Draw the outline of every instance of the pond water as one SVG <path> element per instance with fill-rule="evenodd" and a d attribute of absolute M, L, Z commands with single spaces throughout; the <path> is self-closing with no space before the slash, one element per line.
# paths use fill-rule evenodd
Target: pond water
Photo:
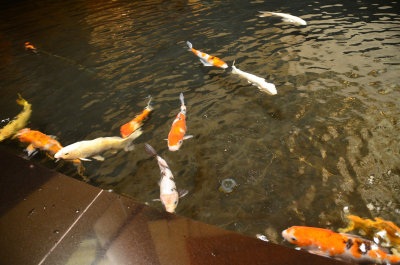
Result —
<path fill-rule="evenodd" d="M 105 161 L 83 162 L 90 184 L 119 193 L 163 210 L 162 204 L 152 200 L 159 197 L 159 170 L 156 160 L 145 153 L 144 142 L 150 143 L 168 163 L 174 175 L 178 189 L 187 189 L 190 193 L 179 201 L 177 214 L 249 235 L 264 234 L 272 241 L 282 243 L 281 231 L 292 225 L 317 226 L 336 230 L 345 226 L 344 216 L 346 208 L 352 214 L 370 218 L 378 216 L 400 224 L 400 20 L 397 1 L 286 1 L 240 1 L 160 1 L 154 0 L 132 1 L 11 1 L 0 10 L 0 120 L 13 119 L 22 109 L 15 101 L 19 92 L 32 106 L 33 113 L 26 127 L 56 136 L 63 146 L 79 141 L 105 136 L 119 136 L 119 127 L 142 111 L 150 94 L 154 110 L 143 126 L 143 134 L 136 141 L 136 150 L 129 152 L 105 153 Z M 194 48 L 218 57 L 242 70 L 259 76 L 276 85 L 278 94 L 270 96 L 227 70 L 203 66 L 195 55 L 187 50 L 186 43 L 189 39 Z M 187 107 L 187 132 L 195 137 L 185 140 L 179 152 L 169 152 L 165 139 L 180 107 L 179 92 L 184 94 Z M 56 163 L 41 152 L 30 159 L 51 168 L 81 180 L 73 165 L 62 161 Z M 298 26 L 284 22 L 278 17 L 258 17 L 258 11 L 275 11 L 293 14 L 307 21 L 308 26 Z M 232 178 L 238 185 L 231 194 L 224 194 L 218 188 L 224 178 Z M 25 145 L 9 139 L 0 144 L 23 157 Z M 23 44 L 29 40 L 39 51 L 38 55 L 25 51 Z"/>

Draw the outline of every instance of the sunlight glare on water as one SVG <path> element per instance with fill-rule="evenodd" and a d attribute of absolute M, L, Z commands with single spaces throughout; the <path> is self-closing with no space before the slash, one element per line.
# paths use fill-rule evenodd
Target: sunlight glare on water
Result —
<path fill-rule="evenodd" d="M 180 200 L 177 209 L 178 214 L 249 235 L 264 234 L 274 242 L 281 242 L 281 231 L 291 225 L 317 226 L 334 229 L 344 226 L 344 206 L 353 214 L 369 218 L 378 216 L 400 224 L 400 103 L 400 17 L 396 9 L 398 1 L 350 1 L 333 4 L 329 1 L 145 1 L 72 1 L 56 3 L 49 1 L 27 1 L 11 2 L 0 11 L 3 21 L 0 26 L 0 54 L 3 63 L 0 67 L 0 120 L 12 119 L 22 109 L 15 102 L 18 92 L 32 104 L 32 116 L 27 126 L 50 135 L 56 135 L 63 146 L 87 139 L 119 135 L 119 127 L 130 120 L 147 105 L 147 95 L 152 95 L 154 111 L 144 125 L 142 136 L 136 140 L 136 149 L 131 152 L 106 153 L 104 162 L 96 161 L 84 162 L 85 174 L 92 184 L 150 204 L 162 210 L 162 204 L 152 201 L 159 196 L 158 182 L 160 174 L 156 161 L 144 151 L 143 143 L 149 142 L 168 163 L 174 175 L 178 189 L 188 189 L 190 194 Z M 195 55 L 187 50 L 186 41 L 190 41 L 194 48 L 218 57 L 242 70 L 264 78 L 277 87 L 278 95 L 270 96 L 227 70 L 203 66 Z M 180 107 L 179 92 L 184 94 L 187 111 L 187 132 L 195 137 L 185 141 L 178 152 L 169 152 L 165 139 Z M 283 22 L 277 17 L 258 17 L 258 11 L 275 11 L 293 14 L 307 21 L 306 27 Z M 56 164 L 42 153 L 31 159 L 79 179 L 73 166 L 67 163 Z M 226 194 L 217 190 L 225 178 L 233 178 L 238 185 L 232 193 Z M 14 140 L 6 140 L 0 144 L 21 155 L 25 146 Z M 39 55 L 26 52 L 22 46 L 28 40 L 38 48 Z"/>

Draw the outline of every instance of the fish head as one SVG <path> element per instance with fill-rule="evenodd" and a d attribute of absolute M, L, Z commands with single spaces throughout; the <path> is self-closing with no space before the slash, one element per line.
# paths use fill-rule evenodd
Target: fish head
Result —
<path fill-rule="evenodd" d="M 67 159 L 65 160 L 72 159 L 70 160 L 74 159 L 79 158 L 79 156 L 77 148 L 73 145 L 69 145 L 69 146 L 64 147 L 59 150 L 54 156 L 57 159 Z"/>
<path fill-rule="evenodd" d="M 283 231 L 282 234 L 283 238 L 290 243 L 294 244 L 301 247 L 307 247 L 312 246 L 315 242 L 315 237 L 318 237 L 317 232 L 318 234 L 318 231 L 310 227 L 297 226 L 293 226 Z"/>
<path fill-rule="evenodd" d="M 228 65 L 225 63 L 223 63 L 220 67 L 224 69 L 228 68 Z"/>
<path fill-rule="evenodd" d="M 176 208 L 178 204 L 179 196 L 177 192 L 173 192 L 175 193 L 166 194 L 162 194 L 160 195 L 160 199 L 164 206 L 167 212 L 172 213 L 174 213 Z"/>
<path fill-rule="evenodd" d="M 170 140 L 169 142 L 168 140 L 168 147 L 170 151 L 178 151 L 180 148 L 183 142 L 183 139 L 179 140 L 180 141 L 173 143 L 175 144 L 171 144 Z"/>

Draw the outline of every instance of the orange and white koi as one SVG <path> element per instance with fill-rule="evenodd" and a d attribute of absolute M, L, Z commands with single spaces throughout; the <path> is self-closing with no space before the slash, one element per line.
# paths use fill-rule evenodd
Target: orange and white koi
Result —
<path fill-rule="evenodd" d="M 125 124 L 120 127 L 120 131 L 122 138 L 125 138 L 132 134 L 132 133 L 138 129 L 143 125 L 143 121 L 148 118 L 148 117 L 150 113 L 153 109 L 151 105 L 150 106 L 151 100 L 151 96 L 147 105 L 142 112 L 129 122 Z"/>
<path fill-rule="evenodd" d="M 375 242 L 380 244 L 386 247 L 395 247 L 400 252 L 400 228 L 393 223 L 394 222 L 384 220 L 378 217 L 374 217 L 375 221 L 366 218 L 364 219 L 360 217 L 353 215 L 347 215 L 346 217 L 349 221 L 348 227 L 339 230 L 340 232 L 345 233 L 358 229 L 364 232 L 364 234 Z"/>
<path fill-rule="evenodd" d="M 175 184 L 173 175 L 168 165 L 164 159 L 159 156 L 153 147 L 146 143 L 145 144 L 145 148 L 148 153 L 156 158 L 161 172 L 161 179 L 159 183 L 160 187 L 160 199 L 165 208 L 167 212 L 174 213 L 177 206 L 178 205 L 179 195 Z"/>
<path fill-rule="evenodd" d="M 183 93 L 180 93 L 181 106 L 180 110 L 172 124 L 171 129 L 168 136 L 168 147 L 170 151 L 178 151 L 181 146 L 183 142 L 183 140 L 189 139 L 190 138 L 194 136 L 190 135 L 185 136 L 186 130 L 186 123 L 185 119 L 186 115 L 186 107 L 184 103 L 184 98 Z"/>
<path fill-rule="evenodd" d="M 188 40 L 187 42 L 188 50 L 193 52 L 194 54 L 198 56 L 201 62 L 204 66 L 214 66 L 225 69 L 228 68 L 228 65 L 223 61 L 219 58 L 202 52 L 193 48 L 193 46 Z"/>
<path fill-rule="evenodd" d="M 284 239 L 293 244 L 312 253 L 345 261 L 366 264 L 396 264 L 400 262 L 400 257 L 390 254 L 373 242 L 353 235 L 338 233 L 328 229 L 302 226 L 293 226 L 283 231 L 282 235 Z"/>
<path fill-rule="evenodd" d="M 16 116 L 16 118 L 11 121 L 5 126 L 1 129 L 0 130 L 0 142 L 7 138 L 12 136 L 17 132 L 23 128 L 24 128 L 30 117 L 32 112 L 31 108 L 31 104 L 30 104 L 18 94 L 19 97 L 20 98 L 16 100 L 18 104 L 23 106 L 23 110 Z"/>
<path fill-rule="evenodd" d="M 39 150 L 47 151 L 52 159 L 56 153 L 63 148 L 57 140 L 52 137 L 35 130 L 31 130 L 30 128 L 24 128 L 17 133 L 17 136 L 20 141 L 24 143 L 29 143 L 26 149 L 29 157 L 33 155 L 38 151 L 35 149 L 41 149 Z M 72 161 L 78 168 L 78 172 L 83 173 L 83 167 L 79 158 Z"/>
<path fill-rule="evenodd" d="M 33 52 L 37 54 L 38 53 L 35 47 L 29 42 L 25 42 L 24 44 L 25 50 L 28 50 Z"/>

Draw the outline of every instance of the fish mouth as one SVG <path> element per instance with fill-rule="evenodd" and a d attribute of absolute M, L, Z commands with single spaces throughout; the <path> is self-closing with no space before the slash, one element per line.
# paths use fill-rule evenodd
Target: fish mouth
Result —
<path fill-rule="evenodd" d="M 180 147 L 179 145 L 175 145 L 173 146 L 168 146 L 169 150 L 172 151 L 178 151 Z"/>

